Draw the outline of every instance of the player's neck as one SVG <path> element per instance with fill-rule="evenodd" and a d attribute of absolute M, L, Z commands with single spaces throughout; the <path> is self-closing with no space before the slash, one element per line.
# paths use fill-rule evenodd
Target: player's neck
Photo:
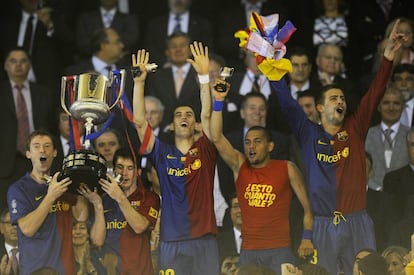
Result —
<path fill-rule="evenodd" d="M 193 136 L 189 137 L 177 137 L 176 135 L 175 140 L 175 145 L 180 152 L 184 154 L 186 154 L 190 148 L 191 148 L 194 143 L 194 138 Z"/>

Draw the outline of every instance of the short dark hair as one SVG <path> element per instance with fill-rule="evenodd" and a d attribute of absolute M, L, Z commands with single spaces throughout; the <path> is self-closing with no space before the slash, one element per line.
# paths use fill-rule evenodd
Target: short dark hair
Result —
<path fill-rule="evenodd" d="M 315 101 L 316 104 L 316 97 L 314 92 L 308 89 L 309 90 L 307 90 L 300 92 L 297 93 L 297 100 L 298 100 L 303 97 L 312 97 Z"/>
<path fill-rule="evenodd" d="M 26 149 L 29 150 L 30 150 L 30 146 L 31 142 L 35 137 L 40 136 L 47 136 L 51 139 L 53 146 L 54 149 L 56 149 L 56 144 L 55 137 L 48 131 L 44 129 L 37 129 L 39 130 L 35 130 L 29 134 L 28 138 L 26 140 Z"/>
<path fill-rule="evenodd" d="M 217 54 L 213 53 L 209 53 L 209 60 L 212 61 L 216 62 L 218 64 L 223 67 L 224 66 L 226 66 L 226 62 L 224 58 L 224 57 L 221 56 Z"/>
<path fill-rule="evenodd" d="M 266 139 L 266 141 L 271 142 L 273 141 L 272 136 L 272 135 L 271 131 L 264 127 L 260 126 L 254 126 L 250 127 L 246 133 L 246 137 L 248 132 L 249 133 L 251 131 L 261 131 L 263 132 Z"/>
<path fill-rule="evenodd" d="M 1 210 L 0 215 L 0 222 L 4 222 L 4 220 L 6 216 L 9 212 L 9 209 L 7 208 L 5 208 Z"/>
<path fill-rule="evenodd" d="M 129 148 L 121 147 L 115 152 L 112 163 L 113 163 L 113 167 L 115 167 L 117 162 L 119 158 L 127 159 L 133 161 L 136 167 L 137 165 L 137 164 L 133 155 L 130 149 Z"/>
<path fill-rule="evenodd" d="M 7 50 L 4 56 L 4 62 L 5 64 L 7 60 L 12 52 L 16 51 L 20 51 L 24 52 L 27 56 L 30 62 L 30 56 L 28 52 L 27 53 L 26 49 L 20 46 L 14 46 L 16 47 L 12 47 Z"/>
<path fill-rule="evenodd" d="M 104 43 L 108 43 L 109 41 L 108 33 L 107 32 L 107 28 L 98 28 L 100 29 L 96 29 L 92 34 L 91 39 L 91 47 L 90 49 L 92 53 L 96 53 L 100 51 L 101 49 L 101 44 Z"/>
<path fill-rule="evenodd" d="M 309 62 L 311 62 L 309 53 L 307 51 L 305 48 L 299 46 L 295 46 L 288 50 L 287 54 L 287 58 L 290 59 L 293 57 L 291 56 L 305 56 L 307 57 Z"/>
<path fill-rule="evenodd" d="M 404 72 L 408 72 L 409 74 L 413 74 L 414 76 L 414 65 L 412 64 L 397 64 L 393 70 L 391 79 L 394 81 L 395 74 L 399 74 Z"/>
<path fill-rule="evenodd" d="M 323 86 L 321 90 L 317 96 L 316 100 L 316 104 L 323 104 L 324 100 L 325 100 L 325 96 L 326 92 L 332 89 L 337 89 L 341 90 L 344 94 L 345 96 L 345 94 L 344 90 L 342 86 L 336 83 L 331 83 L 333 84 L 330 84 Z"/>

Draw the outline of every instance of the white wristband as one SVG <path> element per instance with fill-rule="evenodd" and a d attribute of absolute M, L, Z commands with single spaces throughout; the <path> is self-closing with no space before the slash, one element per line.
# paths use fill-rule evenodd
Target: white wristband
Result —
<path fill-rule="evenodd" d="M 202 84 L 208 84 L 210 82 L 209 79 L 209 75 L 207 74 L 202 75 L 198 74 L 199 83 Z"/>

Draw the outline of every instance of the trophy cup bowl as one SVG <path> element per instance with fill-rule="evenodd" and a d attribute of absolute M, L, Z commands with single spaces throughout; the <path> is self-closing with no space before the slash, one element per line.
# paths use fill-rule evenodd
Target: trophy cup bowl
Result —
<path fill-rule="evenodd" d="M 228 77 L 231 77 L 234 71 L 234 68 L 228 67 L 222 67 L 220 71 L 220 75 L 221 79 L 225 81 Z M 226 84 L 224 83 L 219 83 L 214 86 L 214 89 L 219 92 L 225 92 L 227 88 Z"/>
<path fill-rule="evenodd" d="M 94 125 L 101 124 L 107 120 L 113 107 L 115 107 L 122 95 L 124 90 L 125 80 L 126 75 L 125 70 L 114 70 L 109 77 L 95 73 L 87 73 L 71 76 L 63 76 L 61 84 L 61 103 L 62 107 L 70 116 L 79 121 L 85 122 L 86 137 L 90 134 Z M 85 139 L 81 149 L 72 151 L 64 158 L 59 180 L 66 177 L 70 177 L 72 182 L 67 191 L 77 194 L 77 190 L 81 184 L 87 185 L 89 189 L 94 190 L 97 186 L 100 191 L 99 179 L 106 178 L 106 160 L 91 148 L 90 140 Z M 118 93 L 112 105 L 110 102 L 113 97 L 109 92 L 115 93 L 117 89 Z"/>

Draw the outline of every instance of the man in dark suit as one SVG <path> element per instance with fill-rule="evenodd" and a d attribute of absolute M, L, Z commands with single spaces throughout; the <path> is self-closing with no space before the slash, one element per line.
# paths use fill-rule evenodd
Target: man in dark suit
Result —
<path fill-rule="evenodd" d="M 213 41 L 212 28 L 210 22 L 206 19 L 191 12 L 190 13 L 191 0 L 168 0 L 169 9 L 169 13 L 154 18 L 148 22 L 145 33 L 145 46 L 151 53 L 151 57 L 153 61 L 161 65 L 162 65 L 167 61 L 172 61 L 166 59 L 165 52 L 165 42 L 169 36 L 175 32 L 182 32 L 188 34 L 191 40 L 190 42 L 195 41 L 203 42 L 211 51 L 213 48 Z"/>
<path fill-rule="evenodd" d="M 118 10 L 118 0 L 100 0 L 100 6 L 93 10 L 84 13 L 80 15 L 77 22 L 76 35 L 77 51 L 83 56 L 90 56 L 92 53 L 92 36 L 95 31 L 102 28 L 112 28 L 118 33 L 124 46 L 124 50 L 128 55 L 136 50 L 140 33 L 140 30 L 138 20 L 135 14 L 129 14 L 123 13 Z"/>
<path fill-rule="evenodd" d="M 240 250 L 242 239 L 241 232 L 242 222 L 242 218 L 239 204 L 236 192 L 231 197 L 229 211 L 231 220 L 231 224 L 222 231 L 221 230 L 217 236 L 217 240 L 219 252 L 219 259 L 223 259 L 227 256 L 240 254 Z"/>
<path fill-rule="evenodd" d="M 0 202 L 1 206 L 5 206 L 6 193 L 9 185 L 30 170 L 31 166 L 30 162 L 26 157 L 24 142 L 28 134 L 35 129 L 43 128 L 52 131 L 54 125 L 53 121 L 55 105 L 50 101 L 53 99 L 52 92 L 46 87 L 29 81 L 27 77 L 31 66 L 30 60 L 24 49 L 20 48 L 14 48 L 6 56 L 4 69 L 7 73 L 9 80 L 0 82 L 0 89 L 2 96 L 2 100 L 0 100 L 0 122 L 3 128 L 7 130 L 7 134 L 0 135 L 0 149 L 2 153 L 0 156 L 0 191 L 1 197 Z M 19 132 L 19 118 L 24 118 L 24 127 Z M 27 112 L 22 112 L 24 107 Z M 22 97 L 24 100 L 17 100 Z"/>
<path fill-rule="evenodd" d="M 73 62 L 72 56 L 68 52 L 73 44 L 73 31 L 68 23 L 66 14 L 58 7 L 45 6 L 37 4 L 43 1 L 20 0 L 18 4 L 18 8 L 10 10 L 6 17 L 1 18 L 0 43 L 2 45 L 0 51 L 1 59 L 4 59 L 6 52 L 17 46 L 24 47 L 30 56 L 32 64 L 32 70 L 29 75 L 30 81 L 41 83 L 48 86 L 52 89 L 58 90 L 59 86 L 59 78 L 62 71 L 63 67 Z"/>
<path fill-rule="evenodd" d="M 0 274 L 18 275 L 18 255 L 19 257 L 18 251 L 17 234 L 16 225 L 12 225 L 10 221 L 10 215 L 9 210 L 6 208 L 0 212 L 0 231 L 3 236 L 3 239 L 1 243 L 0 252 L 2 264 L 0 264 Z M 6 271 L 10 268 L 10 273 Z M 7 264 L 3 265 L 4 261 Z"/>
<path fill-rule="evenodd" d="M 197 76 L 195 71 L 187 60 L 191 57 L 190 46 L 190 39 L 188 35 L 182 32 L 177 33 L 173 33 L 167 40 L 167 48 L 165 52 L 171 63 L 171 67 L 159 69 L 156 73 L 149 76 L 146 86 L 146 95 L 152 95 L 160 99 L 165 107 L 163 119 L 160 125 L 162 129 L 171 122 L 174 109 L 178 106 L 183 105 L 191 106 L 197 116 L 199 116 L 201 110 L 201 104 L 199 94 L 199 85 L 197 82 Z M 199 122 L 199 117 L 197 119 Z"/>
<path fill-rule="evenodd" d="M 414 130 L 412 127 L 408 133 L 406 141 L 409 158 L 409 164 L 399 169 L 387 173 L 384 177 L 384 184 L 383 188 L 385 200 L 381 205 L 386 205 L 383 210 L 385 217 L 386 215 L 388 238 L 387 238 L 389 245 L 392 241 L 399 240 L 405 240 L 401 243 L 397 243 L 393 242 L 394 245 L 401 245 L 410 248 L 409 242 L 411 234 L 414 233 L 413 227 L 412 227 L 414 215 L 414 183 Z M 412 226 L 407 229 L 406 225 Z"/>

